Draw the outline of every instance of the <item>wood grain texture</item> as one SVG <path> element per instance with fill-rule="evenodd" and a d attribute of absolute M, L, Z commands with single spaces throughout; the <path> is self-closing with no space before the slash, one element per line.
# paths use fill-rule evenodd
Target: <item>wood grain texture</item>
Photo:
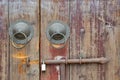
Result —
<path fill-rule="evenodd" d="M 70 46 L 70 58 L 81 58 L 79 57 L 88 58 L 100 57 L 104 56 L 104 49 L 102 41 L 100 36 L 101 36 L 100 30 L 102 25 L 101 24 L 99 18 L 99 16 L 101 20 L 101 16 L 104 17 L 105 9 L 104 10 L 105 0 L 72 0 L 70 3 L 70 18 L 71 16 L 70 24 L 72 32 L 71 31 Z M 104 65 L 90 64 L 82 65 L 71 65 L 70 70 L 70 80 L 104 80 L 105 76 L 104 71 Z M 85 30 L 84 32 L 81 30 Z M 97 76 L 94 76 L 95 75 Z"/>
<path fill-rule="evenodd" d="M 120 25 L 120 0 L 0 0 L 0 80 L 120 80 Z M 31 65 L 24 65 L 18 61 L 20 61 L 21 60 L 12 57 L 15 53 L 19 53 L 18 52 L 26 53 L 27 55 L 31 55 L 30 60 L 46 60 L 48 59 L 57 60 L 69 58 L 72 59 L 91 58 L 102 57 L 106 57 L 110 59 L 109 63 L 104 65 L 98 64 L 88 64 L 62 65 L 64 64 L 56 65 L 47 65 L 47 70 L 44 72 L 41 71 L 41 67 L 37 64 Z M 14 48 L 9 40 L 8 31 L 9 25 L 18 20 L 25 20 L 31 23 L 34 28 L 34 36 L 30 42 L 22 49 L 18 49 Z M 63 49 L 56 49 L 52 47 L 46 37 L 46 29 L 49 23 L 56 20 L 60 20 L 69 25 L 71 32 L 70 37 L 66 45 Z M 22 60 L 26 62 L 26 59 Z"/>
<path fill-rule="evenodd" d="M 68 57 L 69 53 L 69 46 L 68 42 L 67 44 L 64 48 L 60 49 L 56 49 L 52 47 L 46 37 L 46 29 L 49 23 L 56 20 L 60 20 L 69 25 L 69 0 L 41 0 L 41 58 L 42 60 L 51 59 L 58 59 L 56 60 L 62 59 Z M 60 75 L 60 66 L 58 65 L 50 65 L 46 67 L 48 68 L 47 69 L 46 72 L 41 72 L 41 80 L 61 80 Z M 69 75 L 68 67 L 66 67 L 66 76 L 67 78 L 68 73 Z M 67 79 L 65 80 L 70 80 L 68 79 L 66 78 Z"/>
<path fill-rule="evenodd" d="M 110 62 L 107 66 L 106 77 L 107 80 L 111 80 L 115 79 L 116 80 L 120 80 L 120 71 L 119 73 L 120 65 L 120 61 L 119 63 L 120 59 L 119 55 L 120 53 L 120 49 L 119 51 L 120 45 L 120 37 L 119 39 L 120 33 L 120 23 L 119 25 L 120 21 L 120 0 L 108 0 L 110 1 L 106 2 L 106 20 L 110 23 L 106 25 L 104 33 L 106 32 L 107 34 L 106 38 L 107 36 L 107 38 L 103 45 L 104 45 L 105 49 L 106 56 L 110 58 Z"/>
<path fill-rule="evenodd" d="M 0 80 L 8 80 L 9 76 L 8 75 L 9 72 L 8 67 L 9 66 L 8 64 L 9 60 L 8 62 L 9 56 L 9 40 L 7 32 L 8 32 L 7 25 L 8 27 L 8 0 L 0 0 Z"/>
<path fill-rule="evenodd" d="M 39 64 L 30 65 L 28 66 L 29 65 L 24 65 L 20 63 L 20 59 L 13 58 L 12 56 L 15 54 L 20 53 L 18 52 L 24 53 L 30 56 L 29 59 L 31 60 L 29 61 L 34 60 L 39 60 L 39 24 L 40 26 L 39 21 L 39 0 L 9 0 L 9 20 L 10 24 L 11 24 L 16 21 L 19 20 L 23 20 L 27 21 L 32 24 L 32 25 L 34 29 L 34 35 L 32 39 L 25 47 L 21 49 L 17 49 L 13 47 L 11 43 L 10 44 L 10 74 L 9 72 L 10 76 L 10 80 L 39 80 Z"/>
<path fill-rule="evenodd" d="M 119 56 L 119 52 L 118 48 L 120 47 L 119 44 L 119 40 L 118 36 L 120 35 L 119 30 L 120 26 L 119 23 L 120 15 L 120 10 L 118 7 L 120 6 L 119 4 L 120 0 L 72 0 L 70 3 L 70 22 L 72 33 L 71 31 L 70 46 L 70 57 L 73 58 L 79 58 L 79 54 L 84 55 L 82 56 L 86 58 L 91 57 L 106 57 L 110 58 L 110 63 L 109 63 L 105 65 L 95 65 L 90 64 L 86 65 L 75 65 L 70 67 L 70 80 L 115 80 L 119 80 Z M 82 36 L 81 37 L 80 30 L 81 28 L 85 29 L 85 34 Z M 76 7 L 75 5 L 76 3 Z M 94 76 L 95 75 L 97 76 Z"/>

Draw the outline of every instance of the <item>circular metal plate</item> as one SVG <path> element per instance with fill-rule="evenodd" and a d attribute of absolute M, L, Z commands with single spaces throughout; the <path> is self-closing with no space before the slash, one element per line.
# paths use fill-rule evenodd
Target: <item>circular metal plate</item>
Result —
<path fill-rule="evenodd" d="M 46 32 L 47 37 L 50 42 L 54 44 L 61 44 L 66 42 L 70 34 L 70 27 L 69 29 L 68 25 L 61 21 L 57 20 L 58 21 L 54 21 L 49 24 L 48 24 Z M 65 38 L 58 39 L 53 39 L 54 34 L 59 34 L 58 38 L 59 38 L 60 35 L 62 38 L 62 36 Z"/>
<path fill-rule="evenodd" d="M 23 20 L 18 20 L 20 21 L 17 21 L 11 24 L 9 28 L 9 31 L 10 39 L 17 44 L 25 44 L 29 42 L 32 38 L 34 34 L 34 30 L 32 25 L 28 22 Z M 24 37 L 26 38 L 20 39 L 16 38 L 15 35 L 17 33 L 22 33 L 27 36 Z M 19 37 L 19 36 L 18 35 L 18 37 Z"/>

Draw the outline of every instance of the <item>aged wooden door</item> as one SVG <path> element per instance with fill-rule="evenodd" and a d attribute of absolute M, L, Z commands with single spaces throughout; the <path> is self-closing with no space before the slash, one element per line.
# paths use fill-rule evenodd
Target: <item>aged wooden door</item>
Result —
<path fill-rule="evenodd" d="M 120 33 L 120 0 L 0 0 L 0 80 L 120 80 L 120 37 L 119 39 Z M 16 48 L 12 46 L 11 40 L 8 33 L 10 25 L 17 20 L 24 20 L 30 22 L 34 29 L 34 35 L 32 39 L 24 48 L 20 49 L 16 49 Z M 63 22 L 69 26 L 70 30 L 70 36 L 64 48 L 60 49 L 57 49 L 51 46 L 49 41 L 46 36 L 46 32 L 47 26 L 53 21 L 57 21 L 55 20 L 59 20 Z M 41 71 L 41 67 L 42 61 L 48 60 L 79 59 L 83 58 L 81 59 L 101 58 L 99 57 L 104 57 L 110 60 L 108 61 L 110 62 L 103 64 L 96 63 L 82 64 L 63 64 L 57 65 L 53 64 L 49 65 L 46 65 L 46 71 Z M 18 53 L 22 53 L 31 56 L 28 58 L 23 59 L 16 57 L 18 58 L 16 58 L 12 56 Z"/>
<path fill-rule="evenodd" d="M 47 65 L 47 69 L 46 72 L 41 72 L 41 80 L 119 80 L 120 78 L 120 70 L 119 72 L 120 66 L 119 57 L 120 49 L 119 51 L 120 45 L 120 37 L 119 39 L 120 33 L 120 0 L 41 0 L 41 53 L 40 51 L 42 60 L 52 59 L 50 60 L 70 59 L 80 59 L 81 57 L 85 59 L 88 58 L 94 58 L 105 57 L 110 59 L 109 63 L 105 64 L 66 64 L 65 67 L 60 65 Z M 56 49 L 51 46 L 49 41 L 46 38 L 46 33 L 45 33 L 47 26 L 50 22 L 54 21 L 56 20 L 60 20 L 69 25 L 71 31 L 70 33 L 70 37 L 65 47 L 61 49 Z"/>
<path fill-rule="evenodd" d="M 39 18 L 40 20 L 39 13 L 40 5 L 39 0 L 0 0 L 0 45 L 1 43 L 0 48 L 0 80 L 39 80 L 39 61 L 37 61 L 37 65 L 36 63 L 28 63 L 34 60 L 38 60 L 40 59 L 39 56 L 39 39 L 40 35 L 39 34 L 40 30 L 39 29 L 40 25 L 39 22 L 40 24 Z M 23 20 L 28 22 L 33 26 L 34 30 L 34 35 L 32 39 L 25 47 L 21 49 L 16 49 L 18 48 L 13 47 L 11 40 L 9 36 L 9 27 L 15 22 L 20 20 Z M 28 56 L 29 54 L 29 59 L 27 58 L 22 58 L 21 55 L 25 56 Z M 20 56 L 19 54 L 20 52 L 21 54 Z"/>

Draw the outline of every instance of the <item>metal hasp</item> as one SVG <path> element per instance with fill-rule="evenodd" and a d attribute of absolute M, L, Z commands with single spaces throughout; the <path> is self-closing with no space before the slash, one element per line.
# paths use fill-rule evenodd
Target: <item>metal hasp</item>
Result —
<path fill-rule="evenodd" d="M 9 28 L 9 33 L 11 41 L 14 47 L 19 48 L 21 48 L 25 46 L 32 38 L 34 33 L 33 27 L 29 22 L 22 20 L 18 20 L 20 21 L 17 21 L 11 24 Z"/>
<path fill-rule="evenodd" d="M 67 24 L 63 23 L 65 22 L 60 21 L 56 20 L 58 21 L 54 21 L 50 23 L 47 27 L 46 33 L 47 37 L 48 41 L 49 40 L 53 47 L 58 48 L 62 48 L 66 45 L 65 44 L 67 41 L 69 37 L 70 33 L 70 29 Z"/>
<path fill-rule="evenodd" d="M 80 59 L 69 59 L 55 60 L 44 60 L 44 63 L 43 61 L 39 62 L 39 60 L 32 60 L 26 61 L 28 60 L 23 60 L 19 61 L 22 62 L 19 64 L 25 65 L 23 64 L 31 66 L 30 65 L 40 64 L 42 69 L 42 71 L 46 71 L 47 64 L 48 65 L 61 65 L 60 69 L 61 67 L 61 73 L 62 71 L 61 75 L 64 76 L 64 73 L 63 72 L 65 68 L 65 65 L 70 64 L 74 65 L 75 64 L 84 64 L 91 63 L 104 64 L 109 62 L 109 59 L 102 57 L 98 58 L 94 58 Z M 62 80 L 63 80 L 63 79 L 62 78 Z"/>

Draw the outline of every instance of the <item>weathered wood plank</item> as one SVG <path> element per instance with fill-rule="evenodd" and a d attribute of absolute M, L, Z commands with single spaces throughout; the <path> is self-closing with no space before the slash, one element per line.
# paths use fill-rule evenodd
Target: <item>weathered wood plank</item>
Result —
<path fill-rule="evenodd" d="M 60 20 L 69 25 L 69 0 L 41 0 L 41 58 L 42 60 L 51 59 L 57 59 L 57 60 L 68 57 L 69 53 L 69 46 L 68 42 L 67 45 L 62 49 L 56 49 L 52 47 L 46 37 L 46 28 L 51 21 Z M 60 72 L 60 66 L 58 65 L 50 65 L 46 67 L 48 68 L 47 69 L 46 72 L 41 72 L 41 80 L 61 80 L 60 75 L 61 77 Z M 69 77 L 67 77 L 69 75 L 68 67 L 66 67 L 66 77 L 69 78 Z M 65 79 L 68 80 L 70 79 Z"/>
<path fill-rule="evenodd" d="M 105 22 L 106 23 L 104 19 L 105 19 L 106 15 L 105 12 L 106 14 L 106 1 L 105 0 L 101 0 L 99 1 L 98 2 L 97 7 L 95 13 L 96 11 L 96 23 L 95 24 L 97 25 L 95 25 L 97 32 L 96 34 L 95 32 L 95 34 L 97 38 L 96 37 L 95 42 L 97 49 L 97 57 L 106 57 L 105 54 L 104 44 L 103 46 L 104 43 L 104 38 L 101 38 L 106 36 L 106 33 L 104 33 L 104 29 L 103 26 L 105 26 Z M 97 69 L 98 73 L 97 76 L 99 79 L 100 80 L 105 80 L 105 65 L 98 65 L 98 69 L 97 67 L 98 71 Z"/>
<path fill-rule="evenodd" d="M 0 0 L 0 53 L 0 80 L 55 80 L 64 80 L 62 79 L 69 80 L 120 80 L 120 49 L 119 51 L 120 45 L 120 37 L 119 39 L 120 33 L 120 0 L 41 0 L 43 2 L 40 4 L 39 3 L 40 0 L 4 0 Z M 70 65 L 70 72 L 68 66 L 63 64 L 61 68 L 60 65 L 51 65 L 47 66 L 47 68 L 46 72 L 42 72 L 39 74 L 39 69 L 40 69 L 39 64 L 30 65 L 23 65 L 17 61 L 19 61 L 19 60 L 12 57 L 13 54 L 19 52 L 31 54 L 30 60 L 39 60 L 40 57 L 41 60 L 50 59 L 57 59 L 57 60 L 65 58 L 70 58 L 74 59 L 87 58 L 102 57 L 102 56 L 110 58 L 110 62 L 108 64 L 104 65 L 92 64 Z M 10 44 L 10 48 L 9 45 L 8 28 L 7 26 L 17 20 L 21 20 L 21 19 L 25 20 L 31 23 L 34 27 L 34 36 L 32 40 L 27 44 L 25 48 L 21 49 L 16 49 Z M 57 50 L 52 47 L 46 37 L 46 28 L 49 23 L 55 20 L 59 20 L 63 21 L 68 24 L 70 24 L 71 32 L 70 39 L 70 43 L 69 45 L 69 40 L 65 48 Z M 39 4 L 40 5 L 41 5 L 41 23 L 39 20 L 40 16 L 39 15 L 39 9 L 40 11 Z M 39 49 L 41 49 L 41 56 L 39 57 Z M 39 25 L 41 25 L 41 31 L 40 32 L 39 30 Z M 39 48 L 39 42 L 41 41 L 40 47 L 42 48 Z M 8 63 L 9 61 L 9 53 L 10 55 L 10 63 Z M 42 76 L 39 79 L 39 75 Z M 39 35 L 39 31 L 41 34 L 42 35 Z M 38 38 L 41 36 L 41 39 Z M 10 49 L 10 54 L 9 51 L 9 47 Z M 8 7 L 9 5 L 9 9 L 8 11 Z M 9 15 L 9 19 L 8 21 L 8 17 Z M 10 67 L 10 71 L 9 73 L 9 69 Z M 9 77 L 10 74 L 10 79 Z"/>
<path fill-rule="evenodd" d="M 8 24 L 8 0 L 0 0 L 0 80 L 8 80 L 9 78 L 8 72 L 9 73 L 8 65 L 9 66 L 8 64 L 9 60 L 8 62 L 9 56 L 9 45 L 8 30 L 7 28 Z"/>
<path fill-rule="evenodd" d="M 108 65 L 107 66 L 106 76 L 106 80 L 111 80 L 115 79 L 116 80 L 120 80 L 120 69 L 119 71 L 120 67 L 120 55 L 119 57 L 120 53 L 120 48 L 119 50 L 120 46 L 120 37 L 119 39 L 120 33 L 120 0 L 108 0 L 110 1 L 106 2 L 106 19 L 109 23 L 110 24 L 106 24 L 104 33 L 107 33 L 106 40 L 105 39 L 103 46 L 104 44 L 106 56 L 110 58 L 110 61 Z"/>
<path fill-rule="evenodd" d="M 100 22 L 99 17 L 100 15 L 98 14 L 102 13 L 104 15 L 105 10 L 104 9 L 104 1 L 100 0 L 72 0 L 70 6 L 70 15 L 71 19 L 70 22 L 72 33 L 71 31 L 70 46 L 70 57 L 73 58 L 78 58 L 82 57 L 85 58 L 89 58 L 100 57 L 98 53 L 100 52 L 101 55 L 102 57 L 104 53 L 101 53 L 100 50 L 101 50 L 99 42 L 99 30 L 100 26 L 101 26 L 99 22 Z M 102 71 L 99 70 L 99 66 L 96 64 L 90 64 L 86 65 L 84 64 L 82 65 L 71 65 L 70 70 L 70 79 L 73 80 L 104 80 L 104 77 Z M 98 42 L 96 42 L 97 40 Z M 101 78 L 102 76 L 103 78 Z M 101 66 L 100 67 L 101 69 Z M 97 76 L 94 76 L 95 75 Z"/>
<path fill-rule="evenodd" d="M 29 58 L 31 62 L 31 60 L 35 60 L 38 59 L 39 61 L 39 24 L 40 26 L 39 21 L 39 0 L 9 0 L 9 20 L 10 24 L 11 24 L 16 21 L 19 20 L 25 20 L 31 23 L 34 28 L 34 35 L 32 39 L 25 47 L 21 49 L 17 49 L 13 47 L 11 43 L 10 44 L 10 80 L 39 80 L 39 64 L 30 65 L 28 66 L 29 65 L 24 65 L 19 62 L 21 60 L 19 59 L 13 58 L 13 55 L 20 52 L 23 53 L 27 54 L 28 55 L 32 55 Z"/>

